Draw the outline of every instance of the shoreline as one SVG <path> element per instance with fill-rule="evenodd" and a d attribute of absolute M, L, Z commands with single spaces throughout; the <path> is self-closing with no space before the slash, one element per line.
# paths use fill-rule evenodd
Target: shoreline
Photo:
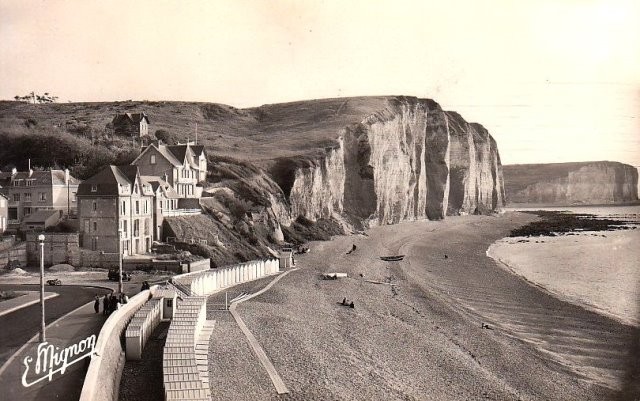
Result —
<path fill-rule="evenodd" d="M 531 285 L 565 302 L 571 303 L 615 320 L 623 324 L 640 328 L 639 311 L 640 297 L 635 294 L 640 286 L 640 281 L 635 273 L 634 260 L 640 259 L 640 254 L 632 244 L 640 240 L 640 234 L 634 231 L 622 230 L 599 231 L 601 232 L 583 231 L 550 237 L 546 236 L 506 237 L 493 242 L 486 251 L 487 256 L 495 260 L 498 266 L 521 278 Z M 622 277 L 631 288 L 625 288 L 611 277 Z M 608 266 L 605 273 L 600 266 Z M 610 294 L 615 294 L 615 300 Z"/>
<path fill-rule="evenodd" d="M 537 289 L 561 301 L 569 303 L 614 320 L 621 324 L 638 328 L 640 328 L 640 320 L 636 319 L 627 319 L 610 312 L 605 309 L 593 304 L 588 303 L 583 300 L 577 299 L 566 295 L 559 291 L 549 288 L 543 284 L 534 281 L 529 278 L 516 267 L 508 263 L 497 255 L 492 254 L 491 247 L 487 250 L 487 256 L 494 260 L 498 266 L 502 268 L 506 271 L 521 279 L 528 284 Z M 529 237 L 504 237 L 516 239 Z M 500 241 L 499 239 L 494 244 Z"/>
<path fill-rule="evenodd" d="M 535 216 L 510 213 L 499 216 L 459 216 L 441 221 L 411 222 L 371 228 L 366 235 L 338 236 L 331 241 L 311 243 L 311 253 L 296 257 L 300 269 L 287 276 L 269 291 L 243 304 L 241 311 L 244 320 L 271 359 L 291 393 L 291 399 L 439 399 L 448 400 L 489 398 L 503 400 L 522 399 L 603 400 L 615 398 L 619 392 L 600 383 L 637 394 L 638 390 L 624 381 L 615 386 L 613 375 L 599 381 L 592 378 L 601 373 L 610 374 L 610 364 L 627 367 L 628 328 L 614 321 L 560 300 L 526 283 L 486 256 L 488 245 L 509 234 L 509 230 L 535 220 Z M 238 355 L 252 355 L 246 344 L 220 340 L 223 345 L 212 342 L 210 350 L 220 357 L 210 367 L 210 382 L 220 399 L 277 399 L 251 357 L 238 361 Z M 593 368 L 570 370 L 562 361 L 566 347 L 570 357 L 581 354 L 596 361 Z M 209 311 L 209 317 L 218 319 L 219 336 L 229 338 L 237 334 L 237 329 L 218 314 Z M 383 262 L 378 257 L 387 254 L 406 254 L 404 262 Z M 349 278 L 334 280 L 321 280 L 325 272 L 345 272 Z M 343 297 L 355 302 L 354 310 L 339 305 Z M 354 243 L 359 247 L 355 255 L 345 255 Z M 606 349 L 617 346 L 620 352 L 608 355 Z M 254 289 L 255 283 L 234 290 Z M 379 285 L 365 280 L 396 284 Z"/>

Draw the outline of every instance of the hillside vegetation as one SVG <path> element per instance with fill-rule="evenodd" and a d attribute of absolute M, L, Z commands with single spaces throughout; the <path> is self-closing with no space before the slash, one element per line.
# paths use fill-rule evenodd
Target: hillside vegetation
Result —
<path fill-rule="evenodd" d="M 322 154 L 325 148 L 335 146 L 336 133 L 342 128 L 359 120 L 371 110 L 384 109 L 387 99 L 381 96 L 345 99 L 325 99 L 240 109 L 223 104 L 187 102 L 156 102 L 140 101 L 50 104 L 31 104 L 14 101 L 0 101 L 0 135 L 3 145 L 0 150 L 0 169 L 16 166 L 21 169 L 26 168 L 28 159 L 32 159 L 32 165 L 44 167 L 69 167 L 79 178 L 86 178 L 95 172 L 95 165 L 128 163 L 139 148 L 127 138 L 113 136 L 110 124 L 115 114 L 130 112 L 146 112 L 150 120 L 150 133 L 163 129 L 180 141 L 194 140 L 197 126 L 198 142 L 219 155 L 250 162 L 268 170 L 284 158 L 307 162 Z"/>

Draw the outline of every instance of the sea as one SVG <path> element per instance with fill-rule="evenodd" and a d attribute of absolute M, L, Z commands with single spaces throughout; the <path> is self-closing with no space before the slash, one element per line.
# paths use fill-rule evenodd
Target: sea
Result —
<path fill-rule="evenodd" d="M 591 206 L 507 208 L 511 211 L 538 210 L 559 211 L 581 214 L 591 214 L 599 218 L 608 218 L 626 221 L 632 229 L 594 232 L 585 231 L 554 237 L 540 237 L 539 239 L 505 238 L 492 245 L 490 252 L 505 262 L 514 273 L 522 276 L 529 281 L 568 301 L 614 318 L 626 324 L 640 326 L 640 205 L 631 206 Z"/>

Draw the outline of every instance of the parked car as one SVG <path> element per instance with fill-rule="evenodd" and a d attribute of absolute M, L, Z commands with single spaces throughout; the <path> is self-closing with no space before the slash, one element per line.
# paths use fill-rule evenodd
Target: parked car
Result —
<path fill-rule="evenodd" d="M 62 285 L 62 283 L 60 279 L 50 279 L 48 280 L 47 281 L 47 285 L 58 286 Z"/>
<path fill-rule="evenodd" d="M 114 281 L 118 281 L 119 279 L 119 270 L 117 269 L 110 269 L 108 273 L 108 279 Z M 122 280 L 125 281 L 129 281 L 131 280 L 131 276 L 128 272 L 123 272 L 122 275 Z"/>

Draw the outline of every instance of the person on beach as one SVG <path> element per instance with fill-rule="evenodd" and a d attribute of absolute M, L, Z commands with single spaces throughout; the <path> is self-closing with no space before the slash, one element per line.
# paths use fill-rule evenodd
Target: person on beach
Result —
<path fill-rule="evenodd" d="M 94 309 L 96 314 L 99 313 L 100 299 L 98 295 L 97 294 L 94 298 Z"/>
<path fill-rule="evenodd" d="M 353 243 L 352 248 L 351 250 L 347 252 L 347 254 L 351 254 L 352 252 L 356 251 L 357 248 L 355 244 L 354 245 Z"/>

